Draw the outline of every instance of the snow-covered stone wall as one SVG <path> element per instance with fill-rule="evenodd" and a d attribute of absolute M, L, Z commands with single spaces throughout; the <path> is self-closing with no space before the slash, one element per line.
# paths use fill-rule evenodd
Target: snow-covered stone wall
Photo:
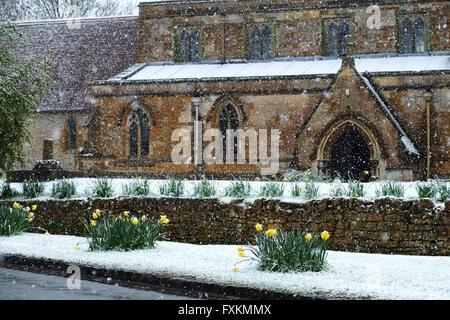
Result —
<path fill-rule="evenodd" d="M 94 209 L 100 209 L 105 214 L 119 214 L 126 210 L 132 215 L 138 216 L 146 214 L 157 218 L 161 215 L 166 215 L 170 221 L 166 229 L 168 239 L 172 241 L 202 244 L 245 244 L 253 242 L 256 224 L 261 223 L 265 228 L 290 229 L 294 228 L 320 232 L 326 229 L 330 234 L 330 249 L 341 251 L 419 255 L 450 255 L 449 233 L 450 229 L 450 201 L 446 202 L 444 207 L 435 205 L 429 200 L 404 200 L 389 198 L 382 198 L 371 201 L 349 198 L 342 198 L 315 200 L 303 203 L 291 203 L 278 200 L 258 199 L 253 202 L 246 202 L 240 198 L 225 204 L 217 199 L 173 198 L 147 197 L 120 197 L 111 199 L 63 200 L 52 200 L 21 202 L 24 206 L 37 204 L 38 210 L 33 224 L 47 229 L 53 234 L 85 235 L 85 222 L 90 220 Z M 1 201 L 0 204 L 12 205 L 11 201 Z"/>

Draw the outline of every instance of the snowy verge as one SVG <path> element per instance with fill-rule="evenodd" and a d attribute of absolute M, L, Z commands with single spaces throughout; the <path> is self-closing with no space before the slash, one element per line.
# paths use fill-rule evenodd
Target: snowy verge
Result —
<path fill-rule="evenodd" d="M 438 256 L 417 256 L 374 254 L 328 251 L 327 261 L 331 266 L 323 272 L 284 273 L 257 271 L 256 264 L 238 257 L 237 245 L 199 245 L 162 241 L 153 249 L 138 250 L 125 252 L 91 252 L 87 250 L 88 246 L 86 238 L 72 236 L 54 235 L 46 236 L 39 234 L 25 233 L 19 236 L 7 237 L 0 237 L 0 255 L 20 255 L 32 258 L 43 258 L 75 264 L 88 265 L 104 268 L 143 273 L 159 274 L 172 277 L 188 277 L 203 282 L 235 285 L 303 295 L 336 298 L 405 299 L 450 299 L 450 280 L 448 276 L 450 269 L 450 257 Z M 238 261 L 238 269 L 235 273 L 232 269 Z M 74 250 L 77 244 L 81 250 Z"/>
<path fill-rule="evenodd" d="M 92 196 L 92 188 L 96 181 L 96 178 L 75 178 L 70 180 L 76 187 L 77 194 L 71 199 L 86 199 Z M 283 196 L 274 198 L 284 202 L 303 203 L 310 200 L 300 197 L 294 197 L 291 192 L 294 185 L 304 190 L 308 183 L 304 182 L 275 182 L 284 187 Z M 316 182 L 318 189 L 318 195 L 313 200 L 318 200 L 326 198 L 333 198 L 332 191 L 337 185 L 347 189 L 349 183 L 338 183 Z M 216 196 L 211 198 L 218 198 L 221 203 L 229 203 L 236 198 L 225 196 L 225 189 L 236 181 L 230 180 L 209 180 L 217 189 Z M 381 188 L 382 181 L 363 183 L 364 187 L 364 196 L 359 196 L 358 199 L 372 201 L 383 197 L 377 195 L 377 190 Z M 260 189 L 269 181 L 244 181 L 250 185 L 251 193 L 245 198 L 244 202 L 251 204 L 257 199 L 263 198 L 259 193 Z M 123 186 L 136 181 L 136 179 L 130 178 L 110 178 L 113 191 L 113 197 L 124 196 L 123 191 Z M 418 181 L 414 182 L 398 182 L 404 187 L 404 196 L 398 199 L 411 200 L 415 200 L 420 199 L 417 192 L 416 188 Z M 161 179 L 147 179 L 150 192 L 148 197 L 163 197 L 159 191 L 159 186 L 167 182 L 167 180 Z M 185 192 L 180 198 L 199 198 L 193 195 L 194 191 L 194 185 L 200 182 L 200 180 L 187 180 L 182 182 Z M 51 196 L 52 185 L 59 180 L 43 182 L 44 190 L 44 194 L 34 199 L 39 200 L 45 200 L 54 199 Z M 22 191 L 22 183 L 11 183 L 10 186 L 18 192 Z M 445 203 L 440 203 L 431 199 L 435 206 L 443 208 Z M 28 200 L 21 196 L 17 196 L 11 200 L 19 201 Z M 450 187 L 449 182 L 446 182 L 448 187 Z"/>

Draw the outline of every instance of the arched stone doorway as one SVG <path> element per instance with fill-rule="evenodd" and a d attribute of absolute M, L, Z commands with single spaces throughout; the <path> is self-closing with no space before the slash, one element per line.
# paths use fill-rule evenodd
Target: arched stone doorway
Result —
<path fill-rule="evenodd" d="M 331 170 L 331 175 L 334 177 L 339 177 L 345 180 L 356 180 L 365 181 L 369 180 L 370 164 L 370 150 L 367 142 L 355 127 L 354 125 L 350 124 L 340 133 L 330 150 Z"/>
<path fill-rule="evenodd" d="M 374 134 L 368 127 L 358 120 L 350 119 L 346 119 L 333 124 L 327 132 L 323 136 L 319 145 L 317 157 L 318 163 L 318 173 L 333 177 L 339 177 L 345 180 L 353 179 L 362 181 L 366 181 L 373 177 L 379 177 L 379 171 L 380 149 Z"/>

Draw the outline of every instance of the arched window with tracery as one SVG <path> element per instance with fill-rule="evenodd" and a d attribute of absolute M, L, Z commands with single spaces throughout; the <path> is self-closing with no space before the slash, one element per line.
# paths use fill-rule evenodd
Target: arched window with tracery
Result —
<path fill-rule="evenodd" d="M 228 148 L 227 147 L 227 130 L 232 130 L 234 134 L 233 143 L 233 154 L 236 155 L 237 153 L 237 138 L 236 131 L 239 127 L 239 116 L 237 111 L 234 105 L 228 102 L 220 111 L 219 116 L 219 128 L 221 132 L 223 140 L 223 151 L 224 157 L 226 157 Z"/>
<path fill-rule="evenodd" d="M 419 53 L 427 51 L 426 39 L 425 35 L 426 31 L 425 17 L 420 15 L 406 15 L 400 18 L 399 46 L 400 52 L 405 53 Z"/>
<path fill-rule="evenodd" d="M 128 122 L 129 134 L 129 152 L 130 156 L 137 156 L 139 155 L 144 156 L 148 156 L 150 152 L 149 147 L 150 129 L 149 122 L 148 118 L 146 114 L 142 109 L 139 108 L 134 110 L 131 114 Z"/>

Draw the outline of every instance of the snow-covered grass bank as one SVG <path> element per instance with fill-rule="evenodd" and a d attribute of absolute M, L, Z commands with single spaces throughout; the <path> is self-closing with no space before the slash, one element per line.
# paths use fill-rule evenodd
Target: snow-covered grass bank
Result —
<path fill-rule="evenodd" d="M 43 258 L 68 262 L 73 264 L 88 265 L 105 268 L 146 273 L 155 273 L 167 276 L 189 277 L 200 281 L 258 288 L 307 295 L 313 295 L 331 298 L 347 298 L 356 299 L 360 298 L 381 299 L 450 299 L 450 257 L 436 256 L 416 256 L 371 254 L 328 251 L 327 261 L 330 265 L 328 270 L 320 272 L 288 273 L 279 273 L 258 271 L 256 265 L 239 257 L 236 245 L 198 245 L 160 241 L 156 247 L 151 249 L 122 252 L 90 252 L 85 238 L 70 236 L 33 234 L 25 233 L 19 236 L 7 237 L 0 237 L 0 254 L 6 255 L 11 254 L 35 258 Z M 236 265 L 239 271 L 232 271 L 238 261 L 244 261 Z M 74 249 L 78 244 L 79 250 Z"/>
<path fill-rule="evenodd" d="M 270 183 L 279 186 L 283 195 L 276 197 L 287 202 L 304 202 L 313 199 L 320 199 L 330 197 L 336 197 L 335 193 L 337 188 L 348 191 L 350 187 L 349 183 L 333 182 L 313 182 L 318 189 L 317 195 L 311 198 L 305 198 L 302 194 L 295 196 L 293 194 L 293 188 L 295 187 L 301 190 L 306 190 L 308 185 L 311 185 L 311 181 L 293 181 L 283 181 L 276 182 L 260 181 L 247 181 L 251 192 L 245 196 L 247 202 L 263 197 L 260 193 L 263 186 Z M 80 198 L 93 197 L 93 193 L 92 189 L 96 182 L 95 178 L 76 178 L 68 180 L 76 186 L 76 195 L 72 198 Z M 379 193 L 382 185 L 385 181 L 372 182 L 362 183 L 364 193 L 351 195 L 351 197 L 356 197 L 361 199 L 372 200 L 380 197 Z M 226 196 L 226 191 L 232 184 L 238 182 L 231 180 L 208 180 L 208 183 L 215 187 L 216 192 L 213 197 L 218 198 L 225 202 L 231 201 L 232 197 Z M 109 180 L 111 184 L 113 196 L 119 196 L 124 195 L 124 186 L 137 181 L 137 178 L 113 178 Z M 396 183 L 404 190 L 402 199 L 419 199 L 417 187 L 421 182 L 414 182 L 400 182 Z M 160 186 L 168 181 L 160 179 L 147 179 L 149 192 L 148 196 L 161 197 Z M 185 180 L 181 181 L 184 191 L 182 197 L 194 197 L 194 188 L 201 180 Z M 43 182 L 44 189 L 44 193 L 35 199 L 43 200 L 52 198 L 52 187 L 58 180 L 55 181 Z M 22 192 L 22 183 L 11 183 L 10 186 L 19 193 Z M 445 185 L 448 191 L 449 187 L 449 181 L 440 181 L 441 185 Z M 440 202 L 433 198 L 434 204 L 442 206 L 444 202 Z M 12 199 L 23 200 L 24 198 L 21 194 Z"/>

